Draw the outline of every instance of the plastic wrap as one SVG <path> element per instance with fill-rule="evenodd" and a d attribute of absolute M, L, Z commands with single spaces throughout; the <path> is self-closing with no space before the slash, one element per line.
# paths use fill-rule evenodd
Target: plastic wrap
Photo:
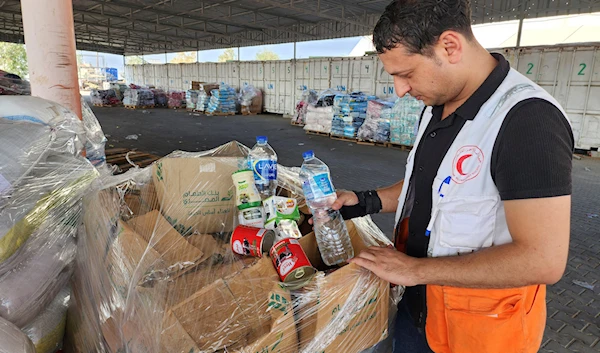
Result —
<path fill-rule="evenodd" d="M 76 115 L 60 105 L 37 97 L 0 97 L 0 317 L 19 327 L 28 326 L 40 318 L 61 290 L 67 286 L 72 272 L 75 257 L 77 228 L 82 222 L 82 196 L 91 190 L 90 186 L 100 174 L 82 154 L 85 142 L 89 139 L 86 128 Z"/>
<path fill-rule="evenodd" d="M 185 108 L 186 106 L 186 92 L 184 91 L 174 90 L 168 92 L 168 108 L 178 108 L 176 109 Z"/>
<path fill-rule="evenodd" d="M 306 216 L 299 227 L 305 235 L 299 242 L 313 266 L 319 270 L 314 276 L 305 278 L 300 287 L 281 283 L 272 261 L 265 253 L 261 258 L 237 256 L 232 252 L 230 242 L 231 233 L 237 225 L 235 191 L 231 174 L 245 166 L 248 147 L 232 142 L 212 150 L 198 153 L 175 152 L 150 167 L 103 179 L 101 189 L 86 196 L 84 200 L 84 236 L 80 236 L 67 329 L 69 348 L 75 352 L 187 353 L 194 352 L 307 352 L 362 352 L 387 337 L 392 305 L 389 284 L 356 265 L 330 268 L 324 266 Z M 357 252 L 367 246 L 384 246 L 392 244 L 367 216 L 347 223 Z M 296 197 L 304 210 L 297 168 L 278 167 L 280 195 Z M 390 349 L 382 343 L 371 351 L 386 352 Z"/>
<path fill-rule="evenodd" d="M 262 91 L 256 88 L 252 85 L 246 85 L 239 91 L 238 101 L 241 107 L 242 114 L 259 114 L 262 112 L 262 108 L 263 96 Z"/>
<path fill-rule="evenodd" d="M 0 95 L 31 95 L 31 90 L 29 82 L 24 80 L 17 75 L 0 70 Z"/>
<path fill-rule="evenodd" d="M 424 109 L 424 103 L 414 98 L 407 93 L 404 97 L 398 98 L 392 109 L 390 120 L 390 125 L 391 129 L 390 134 L 390 142 L 396 144 L 407 146 L 412 146 L 415 141 L 418 128 L 418 122 L 423 109 Z"/>
<path fill-rule="evenodd" d="M 58 293 L 54 299 L 40 315 L 21 330 L 30 338 L 34 345 L 36 353 L 54 353 L 61 347 L 65 329 L 67 314 L 70 298 L 70 289 L 67 286 Z"/>
<path fill-rule="evenodd" d="M 112 106 L 116 105 L 121 104 L 121 100 L 118 96 L 117 91 L 113 89 L 103 90 L 92 89 L 90 95 L 92 104 L 99 106 Z"/>
<path fill-rule="evenodd" d="M 373 96 L 367 96 L 361 93 L 354 93 L 349 95 L 337 95 L 334 99 L 334 115 L 332 121 L 332 126 L 331 131 L 332 135 L 343 136 L 350 138 L 355 138 L 359 129 L 362 125 L 366 118 L 368 101 L 377 98 Z"/>
<path fill-rule="evenodd" d="M 36 353 L 36 349 L 30 339 L 17 327 L 8 321 L 0 317 L 0 353 Z"/>
<path fill-rule="evenodd" d="M 236 113 L 236 101 L 237 101 L 235 89 L 226 84 L 221 84 L 218 89 L 214 89 L 211 91 L 211 95 L 206 111 L 209 113 Z"/>
<path fill-rule="evenodd" d="M 160 89 L 151 89 L 152 92 L 154 96 L 154 103 L 155 107 L 167 107 L 168 105 L 168 99 L 169 101 L 167 94 L 164 90 Z"/>
<path fill-rule="evenodd" d="M 142 107 L 153 107 L 155 103 L 154 99 L 154 95 L 152 91 L 148 89 L 127 89 L 124 94 L 123 104 L 127 106 Z"/>
<path fill-rule="evenodd" d="M 82 99 L 82 112 L 83 124 L 85 131 L 85 147 L 87 159 L 97 168 L 102 168 L 106 167 L 105 145 L 107 140 L 97 119 L 92 111 L 83 98 Z"/>
<path fill-rule="evenodd" d="M 365 121 L 359 129 L 357 136 L 360 140 L 376 142 L 382 143 L 389 142 L 390 132 L 390 117 L 394 103 L 386 100 L 370 100 L 368 103 Z"/>
<path fill-rule="evenodd" d="M 305 125 L 306 117 L 307 110 L 309 105 L 315 105 L 318 99 L 317 91 L 312 90 L 304 90 L 301 98 L 296 105 L 295 112 L 292 118 L 292 123 L 299 125 Z"/>

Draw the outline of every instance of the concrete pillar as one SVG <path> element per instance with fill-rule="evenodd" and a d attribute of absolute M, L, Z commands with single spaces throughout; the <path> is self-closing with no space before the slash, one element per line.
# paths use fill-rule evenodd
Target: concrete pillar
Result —
<path fill-rule="evenodd" d="M 73 17 L 72 0 L 21 0 L 21 7 L 32 95 L 57 102 L 69 108 L 81 118 L 82 114 L 78 78 L 75 37 Z"/>

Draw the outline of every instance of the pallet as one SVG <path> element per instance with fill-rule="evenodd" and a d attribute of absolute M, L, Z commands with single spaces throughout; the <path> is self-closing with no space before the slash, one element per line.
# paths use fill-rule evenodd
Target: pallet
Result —
<path fill-rule="evenodd" d="M 129 150 L 125 148 L 113 148 L 105 151 L 107 164 L 115 165 L 118 166 L 119 171 L 116 174 L 122 173 L 134 167 L 128 162 L 127 157 L 132 162 L 141 168 L 147 167 L 155 161 L 162 157 L 156 155 L 140 152 L 133 150 Z"/>
<path fill-rule="evenodd" d="M 321 132 L 322 131 L 305 130 L 306 134 L 316 135 L 321 136 L 329 137 L 330 135 L 329 133 Z"/>
<path fill-rule="evenodd" d="M 125 109 L 137 110 L 144 109 L 152 109 L 156 106 L 144 106 L 128 105 L 124 105 Z"/>
<path fill-rule="evenodd" d="M 305 125 L 303 124 L 297 123 L 290 120 L 292 126 L 297 126 L 302 127 Z"/>
<path fill-rule="evenodd" d="M 399 149 L 403 151 L 408 151 L 412 150 L 412 146 L 407 146 L 399 144 L 388 142 L 387 145 L 388 148 L 392 148 Z"/>
<path fill-rule="evenodd" d="M 363 140 L 358 139 L 356 143 L 362 145 L 375 146 L 384 147 L 388 147 L 388 143 L 379 142 Z"/>
<path fill-rule="evenodd" d="M 222 112 L 214 112 L 212 113 L 204 113 L 208 116 L 234 116 L 235 114 L 236 113 L 230 112 L 226 113 Z"/>
<path fill-rule="evenodd" d="M 177 110 L 186 110 L 186 108 L 184 107 L 167 107 L 168 109 Z"/>
<path fill-rule="evenodd" d="M 117 104 L 113 105 L 105 104 L 93 104 L 94 107 L 116 107 L 120 105 Z"/>
<path fill-rule="evenodd" d="M 357 139 L 356 138 L 352 138 L 348 137 L 347 136 L 330 134 L 330 138 L 335 140 L 346 141 L 356 143 L 357 141 Z"/>

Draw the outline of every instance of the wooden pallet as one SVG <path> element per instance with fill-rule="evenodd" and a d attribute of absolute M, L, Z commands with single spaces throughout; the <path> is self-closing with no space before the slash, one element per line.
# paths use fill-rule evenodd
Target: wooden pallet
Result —
<path fill-rule="evenodd" d="M 129 150 L 125 148 L 114 148 L 105 150 L 107 164 L 117 165 L 120 171 L 116 174 L 122 173 L 128 170 L 134 166 L 128 162 L 127 157 L 135 164 L 142 168 L 146 167 L 162 157 L 156 155 L 135 151 L 137 150 Z"/>
<path fill-rule="evenodd" d="M 357 141 L 357 139 L 356 138 L 352 138 L 348 137 L 347 136 L 330 134 L 330 138 L 335 140 L 346 141 L 356 143 Z"/>
<path fill-rule="evenodd" d="M 155 107 L 153 106 L 143 106 L 129 105 L 125 105 L 123 106 L 127 109 L 135 110 L 146 109 L 152 109 Z"/>
<path fill-rule="evenodd" d="M 305 130 L 306 134 L 316 135 L 321 136 L 329 137 L 330 135 L 329 133 L 321 132 L 322 131 Z"/>
<path fill-rule="evenodd" d="M 206 112 L 204 113 L 208 116 L 234 116 L 235 114 L 234 112 L 230 112 L 226 113 L 222 112 L 216 112 L 210 113 Z"/>
<path fill-rule="evenodd" d="M 387 147 L 388 143 L 377 142 L 373 141 L 362 140 L 358 139 L 356 143 L 361 145 L 376 146 L 383 147 Z"/>
<path fill-rule="evenodd" d="M 112 105 L 108 104 L 93 104 L 94 107 L 116 107 L 120 105 L 118 104 Z"/>
<path fill-rule="evenodd" d="M 388 148 L 392 148 L 399 149 L 403 151 L 408 151 L 412 150 L 412 146 L 407 146 L 399 144 L 388 142 L 387 145 Z"/>
<path fill-rule="evenodd" d="M 302 127 L 305 125 L 303 124 L 297 123 L 290 120 L 292 126 L 297 126 Z"/>
<path fill-rule="evenodd" d="M 168 109 L 177 110 L 186 110 L 186 108 L 184 107 L 167 107 Z"/>

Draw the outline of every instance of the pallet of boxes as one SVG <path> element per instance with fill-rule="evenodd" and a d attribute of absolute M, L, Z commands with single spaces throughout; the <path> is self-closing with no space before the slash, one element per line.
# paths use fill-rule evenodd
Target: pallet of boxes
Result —
<path fill-rule="evenodd" d="M 298 211 L 304 204 L 297 168 L 278 167 L 279 196 L 271 203 L 257 199 L 252 171 L 247 170 L 248 148 L 235 141 L 212 150 L 198 153 L 175 152 L 149 167 L 118 176 L 105 177 L 100 187 L 84 199 L 84 235 L 79 240 L 79 251 L 73 286 L 72 303 L 68 320 L 68 349 L 74 352 L 188 353 L 203 352 L 298 352 L 357 353 L 374 346 L 387 337 L 390 309 L 390 284 L 351 263 L 330 267 L 325 266 L 305 215 Z M 355 253 L 368 246 L 386 246 L 386 238 L 368 217 L 347 223 Z M 296 250 L 273 245 L 284 224 L 292 236 L 289 241 Z M 374 348 L 372 352 L 388 352 Z"/>
<path fill-rule="evenodd" d="M 247 85 L 240 90 L 238 99 L 241 107 L 241 111 L 242 115 L 254 115 L 262 113 L 263 107 L 263 95 L 261 90 L 256 88 L 252 85 Z"/>

